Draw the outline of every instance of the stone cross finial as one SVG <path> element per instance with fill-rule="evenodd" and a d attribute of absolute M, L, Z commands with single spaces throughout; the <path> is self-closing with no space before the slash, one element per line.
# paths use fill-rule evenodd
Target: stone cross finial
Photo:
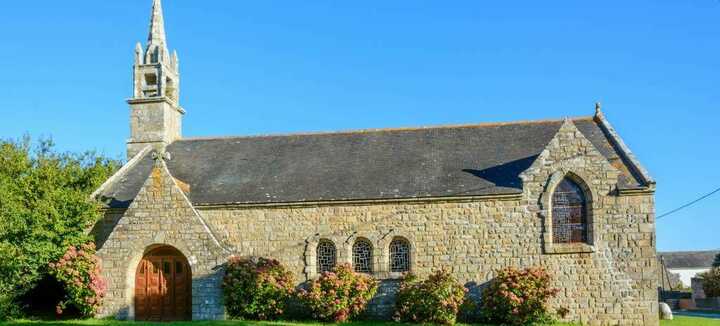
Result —
<path fill-rule="evenodd" d="M 156 151 L 152 153 L 152 157 L 154 161 L 155 159 L 156 164 L 158 164 L 162 161 L 167 161 L 171 160 L 171 155 L 169 152 L 161 151 Z"/>
<path fill-rule="evenodd" d="M 601 104 L 600 102 L 596 102 L 595 107 L 595 115 L 597 116 L 602 114 L 602 109 Z"/>

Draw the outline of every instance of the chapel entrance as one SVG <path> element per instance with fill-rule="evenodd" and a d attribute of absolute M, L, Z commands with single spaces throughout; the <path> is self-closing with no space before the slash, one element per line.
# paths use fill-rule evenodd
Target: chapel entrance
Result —
<path fill-rule="evenodd" d="M 168 246 L 164 246 L 152 250 L 145 255 L 138 265 L 135 278 L 135 321 L 174 321 L 191 320 L 191 284 L 192 280 L 190 267 L 185 256 L 176 249 Z"/>

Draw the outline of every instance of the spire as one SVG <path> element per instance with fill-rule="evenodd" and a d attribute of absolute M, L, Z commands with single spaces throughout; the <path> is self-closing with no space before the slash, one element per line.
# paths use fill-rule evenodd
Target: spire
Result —
<path fill-rule="evenodd" d="M 177 54 L 168 51 L 161 0 L 153 0 L 151 17 L 149 27 L 148 43 L 143 51 L 142 44 L 137 44 L 135 50 L 135 63 L 133 69 L 133 97 L 127 101 L 131 108 L 131 136 L 127 144 L 128 157 L 132 157 L 149 145 L 157 150 L 161 150 L 167 145 L 182 137 L 182 117 L 185 112 L 179 104 L 180 83 L 179 68 Z"/>
<path fill-rule="evenodd" d="M 148 39 L 148 44 L 153 45 L 166 46 L 166 37 L 164 23 L 163 13 L 161 0 L 153 0 L 152 13 L 150 25 L 150 29 Z"/>

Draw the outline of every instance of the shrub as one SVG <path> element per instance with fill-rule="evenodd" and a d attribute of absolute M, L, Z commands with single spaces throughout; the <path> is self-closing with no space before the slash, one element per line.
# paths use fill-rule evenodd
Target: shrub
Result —
<path fill-rule="evenodd" d="M 285 312 L 289 299 L 294 291 L 294 282 L 293 275 L 279 262 L 273 259 L 252 257 L 248 258 L 232 257 L 228 263 L 223 283 L 224 298 L 228 313 L 233 318 L 243 318 L 259 320 L 275 320 Z"/>
<path fill-rule="evenodd" d="M 20 313 L 20 307 L 16 302 L 16 297 L 25 293 L 18 293 L 19 290 L 23 288 L 19 283 L 20 274 L 22 270 L 23 257 L 19 251 L 13 246 L 0 241 L 0 322 L 12 318 L 19 317 Z M 0 201 L 0 207 L 3 205 Z"/>
<path fill-rule="evenodd" d="M 95 254 L 95 245 L 92 243 L 87 243 L 78 248 L 74 246 L 70 246 L 67 251 L 59 261 L 49 264 L 49 272 L 51 276 L 55 277 L 58 282 L 64 286 L 66 293 L 64 300 L 59 303 L 56 309 L 57 314 L 61 315 L 66 308 L 71 305 L 77 309 L 83 317 L 90 317 L 96 314 L 101 306 L 107 287 L 105 282 L 101 276 L 101 263 L 99 258 Z"/>
<path fill-rule="evenodd" d="M 13 302 L 13 298 L 11 295 L 12 292 L 6 289 L 0 288 L 0 322 L 13 318 L 20 316 L 20 308 Z"/>
<path fill-rule="evenodd" d="M 298 297 L 302 303 L 312 311 L 314 318 L 324 321 L 344 322 L 355 318 L 364 311 L 377 290 L 379 282 L 367 275 L 354 272 L 352 267 L 347 264 L 336 266 L 333 272 L 325 272 L 317 279 L 310 283 L 309 288 L 301 290 Z"/>
<path fill-rule="evenodd" d="M 552 319 L 547 305 L 549 300 L 557 295 L 560 290 L 550 287 L 551 277 L 543 268 L 531 268 L 523 270 L 509 268 L 498 272 L 498 276 L 492 281 L 490 285 L 483 293 L 482 308 L 483 319 L 491 323 L 517 325 L 527 325 L 547 322 Z"/>
<path fill-rule="evenodd" d="M 707 297 L 720 297 L 720 268 L 716 267 L 707 272 L 700 274 L 700 278 L 702 279 L 703 289 Z"/>
<path fill-rule="evenodd" d="M 396 303 L 396 310 L 394 318 L 398 321 L 408 322 L 427 323 L 451 325 L 455 324 L 459 310 L 464 301 L 467 290 L 448 272 L 444 270 L 439 270 L 429 276 L 427 280 L 419 281 L 416 276 L 409 274 L 405 275 L 400 286 L 397 296 Z"/>
<path fill-rule="evenodd" d="M 0 319 L 11 315 L 16 316 L 22 306 L 21 300 L 43 280 L 49 277 L 48 264 L 57 260 L 64 255 L 69 245 L 80 245 L 93 239 L 87 232 L 102 215 L 101 204 L 87 200 L 91 193 L 110 177 L 121 163 L 92 153 L 77 154 L 57 152 L 51 140 L 40 141 L 35 147 L 27 136 L 23 141 L 0 140 Z"/>

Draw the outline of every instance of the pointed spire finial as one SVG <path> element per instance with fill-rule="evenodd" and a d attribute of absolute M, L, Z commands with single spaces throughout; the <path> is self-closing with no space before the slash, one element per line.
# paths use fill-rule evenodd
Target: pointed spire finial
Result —
<path fill-rule="evenodd" d="M 602 106 L 600 102 L 596 102 L 595 107 L 595 115 L 598 116 L 602 115 Z"/>
<path fill-rule="evenodd" d="M 136 45 L 135 52 L 135 64 L 141 64 L 143 55 L 142 56 L 143 51 L 142 46 L 140 42 L 139 41 Z"/>
<path fill-rule="evenodd" d="M 161 0 L 153 0 L 152 12 L 148 40 L 149 45 L 166 45 L 166 36 L 165 32 L 163 12 Z"/>

